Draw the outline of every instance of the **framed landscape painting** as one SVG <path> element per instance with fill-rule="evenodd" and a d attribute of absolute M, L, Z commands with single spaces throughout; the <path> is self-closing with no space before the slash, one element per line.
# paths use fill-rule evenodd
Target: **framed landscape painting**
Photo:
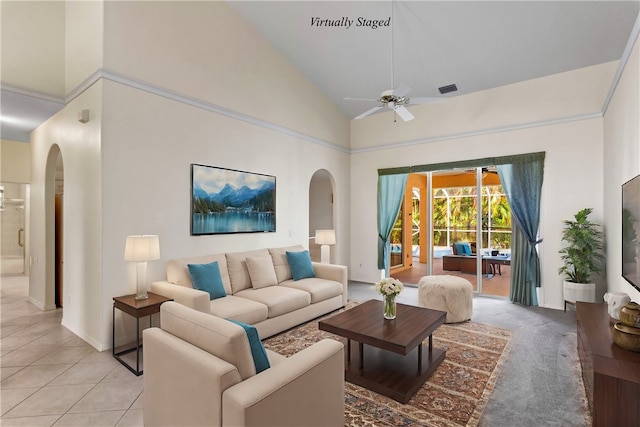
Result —
<path fill-rule="evenodd" d="M 191 235 L 200 235 L 242 233 L 275 232 L 276 228 L 275 212 L 276 196 L 276 181 L 275 176 L 266 175 L 197 164 L 191 164 Z"/>

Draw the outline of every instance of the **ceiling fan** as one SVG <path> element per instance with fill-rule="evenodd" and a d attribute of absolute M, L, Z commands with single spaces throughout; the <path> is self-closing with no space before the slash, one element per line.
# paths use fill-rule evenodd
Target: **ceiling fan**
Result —
<path fill-rule="evenodd" d="M 344 98 L 345 100 L 368 101 L 377 101 L 381 105 L 374 107 L 355 117 L 354 119 L 361 119 L 370 115 L 386 107 L 392 110 L 406 122 L 414 119 L 415 117 L 405 106 L 421 104 L 446 102 L 447 98 L 431 97 L 407 97 L 412 88 L 401 83 L 394 87 L 394 42 L 393 38 L 394 34 L 393 29 L 394 20 L 393 7 L 393 0 L 391 0 L 391 20 L 392 24 L 391 29 L 391 86 L 395 88 L 383 91 L 378 99 Z"/>
<path fill-rule="evenodd" d="M 355 117 L 355 119 L 361 119 L 370 115 L 385 107 L 392 110 L 406 122 L 414 119 L 415 117 L 405 106 L 430 103 L 437 103 L 446 102 L 446 98 L 432 97 L 408 97 L 407 95 L 411 89 L 408 85 L 400 84 L 393 89 L 386 90 L 382 92 L 379 99 L 344 98 L 345 100 L 368 101 L 377 101 L 381 105 L 374 107 Z"/>

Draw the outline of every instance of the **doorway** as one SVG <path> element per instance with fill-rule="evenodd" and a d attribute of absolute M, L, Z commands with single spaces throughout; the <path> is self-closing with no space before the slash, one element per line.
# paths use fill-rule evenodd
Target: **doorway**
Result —
<path fill-rule="evenodd" d="M 22 275 L 28 272 L 26 260 L 27 213 L 28 199 L 28 184 L 1 182 L 0 187 L 0 239 L 1 243 L 0 250 L 0 273 L 3 275 Z"/>
<path fill-rule="evenodd" d="M 56 161 L 54 203 L 55 252 L 55 302 L 56 308 L 63 308 L 63 265 L 64 261 L 63 256 L 63 224 L 64 202 L 64 167 L 61 153 L 59 151 Z"/>
<path fill-rule="evenodd" d="M 309 250 L 312 261 L 320 262 L 321 258 L 321 246 L 315 243 L 315 236 L 316 230 L 335 230 L 334 217 L 335 217 L 334 194 L 334 179 L 330 172 L 324 169 L 320 169 L 315 172 L 311 179 L 309 187 L 309 226 L 308 230 L 309 242 Z M 330 251 L 330 259 L 332 263 L 335 261 L 335 251 Z"/>
<path fill-rule="evenodd" d="M 466 169 L 454 169 L 409 175 L 402 206 L 412 208 L 411 215 L 404 215 L 405 229 L 402 234 L 408 237 L 413 244 L 402 251 L 405 261 L 403 268 L 391 269 L 391 276 L 409 284 L 417 284 L 422 276 L 443 274 L 463 277 L 471 282 L 475 292 L 504 297 L 509 295 L 510 282 L 511 222 L 510 210 L 495 167 L 479 167 Z M 457 253 L 456 247 L 463 244 L 469 248 L 468 253 Z M 426 193 L 431 196 L 427 201 Z M 410 256 L 411 263 L 407 262 Z"/>

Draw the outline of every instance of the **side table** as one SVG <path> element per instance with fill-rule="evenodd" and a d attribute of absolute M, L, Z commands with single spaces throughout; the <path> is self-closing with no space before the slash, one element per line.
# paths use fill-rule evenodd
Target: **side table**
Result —
<path fill-rule="evenodd" d="M 159 313 L 161 304 L 168 301 L 172 301 L 172 299 L 148 291 L 148 298 L 143 300 L 135 300 L 135 294 L 116 297 L 113 298 L 112 321 L 112 356 L 137 376 L 140 376 L 143 372 L 140 366 L 140 351 L 142 348 L 142 343 L 140 339 L 140 331 L 139 322 L 141 317 L 149 316 L 149 327 L 152 327 L 152 314 Z M 131 348 L 116 352 L 115 342 L 116 340 L 115 333 L 116 329 L 115 320 L 115 312 L 116 308 L 128 314 L 136 319 L 136 346 Z M 136 351 L 136 365 L 135 369 L 124 361 L 121 356 L 128 353 Z"/>

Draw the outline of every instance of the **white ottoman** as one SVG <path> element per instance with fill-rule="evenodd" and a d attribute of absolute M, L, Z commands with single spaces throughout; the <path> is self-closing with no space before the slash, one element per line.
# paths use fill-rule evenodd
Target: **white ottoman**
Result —
<path fill-rule="evenodd" d="M 435 275 L 431 276 L 424 276 L 419 281 L 419 285 L 418 296 L 420 305 L 427 308 L 439 310 L 447 312 L 445 323 L 455 323 L 470 320 L 473 308 L 473 289 L 471 283 L 467 280 L 460 277 L 449 275 Z"/>

